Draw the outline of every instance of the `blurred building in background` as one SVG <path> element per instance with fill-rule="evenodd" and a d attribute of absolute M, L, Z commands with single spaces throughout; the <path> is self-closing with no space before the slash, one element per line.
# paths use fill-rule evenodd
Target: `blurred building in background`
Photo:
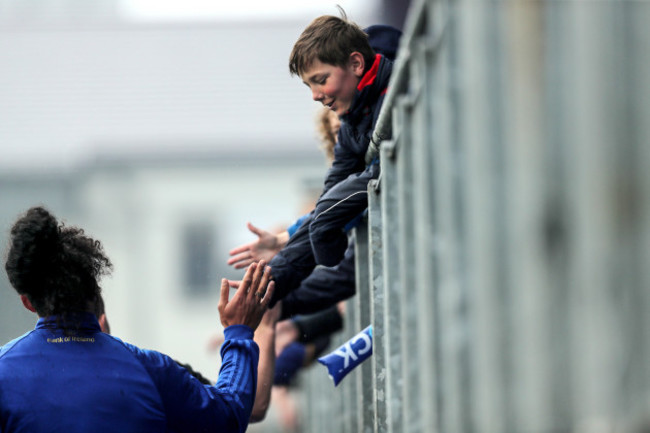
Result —
<path fill-rule="evenodd" d="M 218 353 L 205 350 L 209 340 L 221 332 L 216 309 L 219 278 L 236 278 L 241 274 L 226 267 L 228 249 L 254 238 L 244 227 L 247 220 L 267 229 L 290 223 L 307 208 L 327 169 L 315 133 L 315 117 L 318 107 L 298 78 L 289 76 L 287 58 L 294 41 L 312 18 L 325 13 L 337 14 L 334 4 L 322 6 L 322 11 L 302 15 L 224 19 L 205 17 L 150 19 L 133 13 L 132 2 L 43 0 L 31 2 L 0 1 L 0 240 L 4 250 L 9 229 L 19 213 L 34 205 L 44 205 L 67 224 L 83 226 L 90 235 L 102 241 L 115 269 L 102 283 L 113 333 L 139 346 L 160 350 L 194 366 L 210 378 L 216 378 Z M 0 276 L 0 341 L 5 342 L 32 328 L 36 317 L 22 309 L 3 271 Z M 382 10 L 395 21 L 395 5 L 406 11 L 406 2 L 372 2 L 341 3 L 351 19 L 363 26 L 385 21 Z"/>

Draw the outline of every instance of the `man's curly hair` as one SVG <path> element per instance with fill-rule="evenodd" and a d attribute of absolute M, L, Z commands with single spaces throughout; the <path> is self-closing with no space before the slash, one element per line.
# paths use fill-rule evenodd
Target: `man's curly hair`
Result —
<path fill-rule="evenodd" d="M 112 264 L 103 251 L 101 243 L 85 235 L 82 229 L 75 227 L 68 227 L 58 223 L 55 217 L 43 207 L 33 207 L 17 220 L 11 229 L 9 248 L 5 268 L 10 282 L 18 293 L 26 295 L 39 315 L 42 317 L 78 311 L 88 311 L 100 294 L 98 279 L 112 270 Z"/>

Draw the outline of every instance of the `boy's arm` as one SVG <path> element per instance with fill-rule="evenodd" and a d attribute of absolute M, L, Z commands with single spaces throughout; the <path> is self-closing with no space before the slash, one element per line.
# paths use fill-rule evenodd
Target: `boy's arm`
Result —
<path fill-rule="evenodd" d="M 312 342 L 318 338 L 327 335 L 340 331 L 343 327 L 343 318 L 336 305 L 330 307 L 316 313 L 304 316 L 300 316 L 293 319 L 294 324 L 298 330 L 298 341 L 302 343 L 308 343 Z"/>
<path fill-rule="evenodd" d="M 304 280 L 296 290 L 290 293 L 284 298 L 281 318 L 287 318 L 299 314 L 307 314 L 314 313 L 337 303 L 354 295 L 356 290 L 355 283 L 354 243 L 350 243 L 341 262 L 333 267 L 318 267 Z"/>
<path fill-rule="evenodd" d="M 316 265 L 309 236 L 309 224 L 311 221 L 311 213 L 306 220 L 289 240 L 286 246 L 277 254 L 274 257 L 269 264 L 272 270 L 271 272 L 275 283 L 275 291 L 269 307 L 272 307 L 278 301 L 282 299 L 289 293 L 298 288 L 303 280 L 311 273 Z"/>
<path fill-rule="evenodd" d="M 350 151 L 343 146 L 337 143 L 334 150 L 334 160 L 331 167 L 328 172 L 325 179 L 323 191 L 321 195 L 325 194 L 328 190 L 342 180 L 346 178 L 351 174 L 356 172 L 363 171 L 365 167 L 364 155 L 358 155 Z M 339 141 L 345 140 L 345 133 L 341 131 L 339 134 Z"/>
<path fill-rule="evenodd" d="M 257 390 L 250 420 L 252 423 L 261 421 L 265 418 L 271 399 L 271 388 L 273 384 L 273 376 L 275 368 L 275 325 L 280 315 L 281 305 L 279 302 L 274 308 L 267 311 L 254 335 L 254 341 L 259 345 L 260 354 L 258 368 L 258 375 Z"/>
<path fill-rule="evenodd" d="M 368 181 L 378 178 L 380 170 L 379 164 L 372 164 L 362 171 L 352 174 L 331 188 L 327 193 L 320 197 L 316 205 L 313 218 L 309 228 L 309 238 L 313 253 L 315 263 L 325 266 L 336 266 L 343 258 L 349 242 L 343 228 L 368 207 L 367 197 Z"/>

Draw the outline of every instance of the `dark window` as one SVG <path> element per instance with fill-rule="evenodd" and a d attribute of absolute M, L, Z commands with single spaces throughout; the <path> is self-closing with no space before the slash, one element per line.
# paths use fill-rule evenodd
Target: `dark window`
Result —
<path fill-rule="evenodd" d="M 215 278 L 215 258 L 216 232 L 214 224 L 206 222 L 195 222 L 186 225 L 183 230 L 182 234 L 183 262 L 183 284 L 186 292 L 191 295 L 202 295 L 207 294 L 213 289 Z"/>

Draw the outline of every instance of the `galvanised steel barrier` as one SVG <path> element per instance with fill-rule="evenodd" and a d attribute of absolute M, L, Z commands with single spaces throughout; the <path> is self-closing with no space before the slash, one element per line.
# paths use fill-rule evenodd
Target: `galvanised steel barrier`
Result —
<path fill-rule="evenodd" d="M 310 369 L 303 383 L 305 432 L 641 432 L 650 430 L 650 49 L 650 1 L 423 0 L 412 4 L 387 97 L 375 132 L 374 147 L 381 157 L 381 177 L 369 186 L 369 214 L 366 224 L 355 231 L 358 294 L 348 302 L 346 328 L 336 343 L 344 342 L 371 323 L 374 328 L 374 354 L 335 388 L 321 365 Z"/>

